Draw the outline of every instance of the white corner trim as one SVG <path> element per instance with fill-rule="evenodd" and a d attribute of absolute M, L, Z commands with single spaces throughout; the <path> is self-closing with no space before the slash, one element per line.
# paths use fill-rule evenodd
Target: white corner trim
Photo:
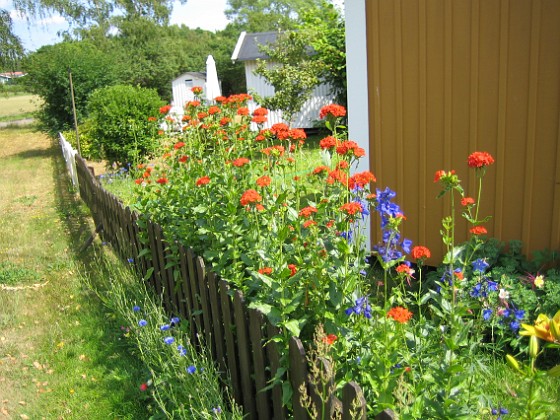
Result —
<path fill-rule="evenodd" d="M 242 31 L 239 37 L 234 50 L 232 54 L 231 59 L 232 61 L 236 61 L 238 57 L 241 47 L 242 46 L 246 35 L 246 31 Z"/>

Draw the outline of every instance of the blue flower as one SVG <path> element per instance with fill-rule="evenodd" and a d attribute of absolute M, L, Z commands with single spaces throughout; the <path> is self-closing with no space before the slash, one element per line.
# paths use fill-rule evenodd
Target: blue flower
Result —
<path fill-rule="evenodd" d="M 367 277 L 367 272 L 364 270 L 360 270 L 359 274 L 365 277 L 366 275 Z"/>
<path fill-rule="evenodd" d="M 147 325 L 147 321 L 143 319 L 141 319 L 138 323 L 139 326 L 142 327 L 146 326 Z"/>
<path fill-rule="evenodd" d="M 133 311 L 136 312 L 140 311 L 141 310 L 140 306 L 136 305 L 134 306 L 133 307 Z"/>
<path fill-rule="evenodd" d="M 172 326 L 178 325 L 180 321 L 180 318 L 178 317 L 172 317 L 170 321 Z"/>
<path fill-rule="evenodd" d="M 488 280 L 487 283 L 487 287 L 488 291 L 498 291 L 498 283 L 490 280 Z"/>
<path fill-rule="evenodd" d="M 404 238 L 406 239 L 403 239 L 401 246 L 403 250 L 406 254 L 410 253 L 411 247 L 413 243 L 412 240 L 408 239 Z"/>
<path fill-rule="evenodd" d="M 488 308 L 483 310 L 483 319 L 486 321 L 488 321 L 490 318 L 493 312 L 492 309 L 491 309 Z"/>
<path fill-rule="evenodd" d="M 359 298 L 355 300 L 355 305 L 345 310 L 345 314 L 349 316 L 353 314 L 359 315 L 363 315 L 366 319 L 371 319 L 372 316 L 371 311 L 371 306 L 369 303 L 367 295 Z"/>
<path fill-rule="evenodd" d="M 170 329 L 170 325 L 166 324 L 161 326 L 160 325 L 160 330 L 162 331 L 166 331 Z"/>
<path fill-rule="evenodd" d="M 484 273 L 489 266 L 485 259 L 480 259 L 480 258 L 472 262 L 473 271 L 477 272 Z"/>
<path fill-rule="evenodd" d="M 169 345 L 173 344 L 175 340 L 174 337 L 170 336 L 169 336 L 165 338 L 164 339 L 165 344 Z"/>
<path fill-rule="evenodd" d="M 523 319 L 525 315 L 525 311 L 519 309 L 514 311 L 514 315 L 517 320 L 521 320 Z"/>
<path fill-rule="evenodd" d="M 187 352 L 186 348 L 182 345 L 178 345 L 177 348 L 178 351 L 181 356 L 185 356 Z"/>
<path fill-rule="evenodd" d="M 196 371 L 196 367 L 192 365 L 186 368 L 187 373 L 192 374 L 194 374 Z"/>
<path fill-rule="evenodd" d="M 350 231 L 343 231 L 338 234 L 340 237 L 344 238 L 349 242 L 353 241 L 352 240 L 353 233 L 352 230 L 348 230 Z"/>
<path fill-rule="evenodd" d="M 515 321 L 512 321 L 509 326 L 512 331 L 516 331 L 518 330 L 520 326 L 519 322 Z"/>
<path fill-rule="evenodd" d="M 128 258 L 127 261 L 129 263 L 133 263 L 134 261 L 134 259 L 132 258 Z"/>
<path fill-rule="evenodd" d="M 212 409 L 213 413 L 218 414 L 222 413 L 222 410 L 220 406 L 216 406 L 218 407 L 215 407 Z"/>
<path fill-rule="evenodd" d="M 505 408 L 501 407 L 503 408 L 500 408 L 500 414 L 509 414 L 509 410 Z"/>
<path fill-rule="evenodd" d="M 482 283 L 477 283 L 473 288 L 470 293 L 470 296 L 476 298 L 482 297 L 481 296 Z"/>

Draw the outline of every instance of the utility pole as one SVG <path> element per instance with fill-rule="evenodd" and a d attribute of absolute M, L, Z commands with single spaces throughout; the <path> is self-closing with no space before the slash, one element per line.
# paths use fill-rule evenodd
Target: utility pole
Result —
<path fill-rule="evenodd" d="M 78 153 L 81 157 L 81 149 L 80 145 L 78 129 L 77 116 L 75 103 L 74 92 L 73 86 L 71 69 L 69 68 L 68 67 L 68 71 L 70 86 L 71 96 L 74 121 L 75 130 L 76 134 L 76 138 Z"/>

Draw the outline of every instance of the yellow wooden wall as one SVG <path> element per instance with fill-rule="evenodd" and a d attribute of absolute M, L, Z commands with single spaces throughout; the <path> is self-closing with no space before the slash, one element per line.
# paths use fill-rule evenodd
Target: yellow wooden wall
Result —
<path fill-rule="evenodd" d="M 493 215 L 492 220 L 486 224 L 490 234 L 503 240 L 520 239 L 526 244 L 525 252 L 547 248 L 560 249 L 560 0 L 366 0 L 370 128 L 370 163 L 379 187 L 389 186 L 397 191 L 397 200 L 407 217 L 405 235 L 420 244 L 430 247 L 435 255 L 431 262 L 437 263 L 443 252 L 439 231 L 442 217 L 450 210 L 442 199 L 436 200 L 440 185 L 433 183 L 434 173 L 440 169 L 455 169 L 469 194 L 474 194 L 474 170 L 467 167 L 466 158 L 472 151 L 488 151 L 497 162 L 489 168 L 484 182 L 481 215 Z M 459 229 L 459 239 L 467 239 L 467 226 L 463 223 Z"/>

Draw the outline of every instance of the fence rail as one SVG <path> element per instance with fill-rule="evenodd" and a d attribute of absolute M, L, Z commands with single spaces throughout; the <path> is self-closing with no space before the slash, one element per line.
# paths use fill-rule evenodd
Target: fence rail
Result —
<path fill-rule="evenodd" d="M 288 418 L 288 413 L 282 399 L 282 383 L 266 388 L 280 367 L 280 350 L 277 343 L 270 339 L 278 334 L 278 329 L 269 323 L 265 316 L 257 310 L 248 308 L 241 292 L 230 288 L 228 284 L 207 268 L 202 258 L 180 245 L 168 242 L 160 226 L 150 221 L 139 222 L 138 215 L 103 188 L 83 159 L 76 154 L 76 165 L 80 195 L 91 211 L 96 226 L 101 226 L 101 235 L 124 261 L 129 261 L 162 298 L 166 310 L 170 313 L 179 314 L 189 321 L 190 338 L 195 345 L 203 344 L 208 348 L 224 375 L 228 374 L 232 385 L 232 393 L 237 403 L 242 405 L 247 418 L 263 420 Z M 320 418 L 329 418 L 335 410 L 341 410 L 343 419 L 366 419 L 366 403 L 359 385 L 351 381 L 342 389 L 342 400 L 327 394 L 325 404 L 317 404 L 327 388 L 314 386 L 308 371 L 308 362 L 303 344 L 297 337 L 292 337 L 289 344 L 289 371 L 283 375 L 284 380 L 290 380 L 293 390 L 292 402 L 294 419 L 306 419 L 310 417 L 302 402 L 302 390 L 316 403 Z M 378 415 L 376 419 L 394 418 L 388 410 Z M 327 360 L 321 360 L 325 372 L 331 371 Z M 178 247 L 179 258 L 169 250 Z M 177 266 L 180 270 L 172 270 L 171 265 Z M 322 417 L 322 410 L 326 411 L 327 416 Z"/>

